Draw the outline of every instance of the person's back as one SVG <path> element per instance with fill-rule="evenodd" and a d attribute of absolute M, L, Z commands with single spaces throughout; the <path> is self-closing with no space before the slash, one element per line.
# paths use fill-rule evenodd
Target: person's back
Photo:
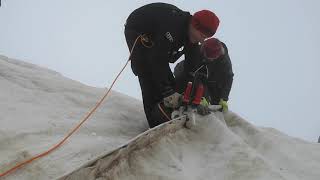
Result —
<path fill-rule="evenodd" d="M 183 23 L 186 25 L 191 16 L 189 12 L 182 11 L 182 10 L 173 5 L 164 3 L 151 3 L 153 4 L 148 4 L 141 7 L 133 11 L 129 16 L 126 23 L 126 27 L 138 31 L 149 34 L 155 33 L 155 31 L 158 31 L 164 28 L 162 27 L 172 25 L 167 23 L 169 23 L 174 22 L 173 27 L 180 27 L 187 30 L 187 26 L 186 28 L 179 26 L 179 24 Z"/>
<path fill-rule="evenodd" d="M 233 76 L 234 76 L 232 68 L 232 64 L 229 55 L 227 47 L 224 43 L 221 42 L 225 52 L 224 53 L 221 57 L 215 60 L 207 65 L 209 70 L 208 80 L 207 84 L 209 93 L 210 91 L 212 92 L 211 103 L 214 104 L 218 104 L 221 98 L 222 99 L 228 102 L 229 98 L 229 95 L 233 81 Z"/>

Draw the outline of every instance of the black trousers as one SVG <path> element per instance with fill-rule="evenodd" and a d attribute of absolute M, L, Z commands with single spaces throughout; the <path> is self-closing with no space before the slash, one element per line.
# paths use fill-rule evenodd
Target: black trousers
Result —
<path fill-rule="evenodd" d="M 148 121 L 149 127 L 152 128 L 166 121 L 165 117 L 163 117 L 162 113 L 159 109 L 158 104 L 161 104 L 162 99 L 159 91 L 153 84 L 153 80 L 152 82 L 151 76 L 138 76 L 142 94 L 144 109 L 146 117 Z M 162 105 L 160 107 L 164 108 Z"/>
<path fill-rule="evenodd" d="M 142 43 L 138 40 L 132 52 L 131 57 L 131 67 L 134 74 L 138 77 L 142 94 L 144 109 L 145 114 L 150 128 L 152 128 L 168 120 L 163 115 L 163 113 L 159 109 L 158 105 L 162 100 L 162 96 L 160 91 L 157 87 L 152 78 L 152 74 L 150 71 L 148 63 L 148 49 L 142 45 Z M 127 44 L 130 51 L 132 50 L 134 43 L 136 39 L 140 34 L 130 29 L 125 29 L 125 35 Z M 170 111 L 161 105 L 164 110 L 169 113 Z"/>

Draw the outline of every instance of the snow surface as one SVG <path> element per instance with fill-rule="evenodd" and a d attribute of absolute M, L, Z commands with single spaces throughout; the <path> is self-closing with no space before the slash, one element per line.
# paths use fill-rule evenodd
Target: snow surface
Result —
<path fill-rule="evenodd" d="M 0 115 L 0 173 L 22 160 L 42 152 L 60 141 L 66 134 L 72 128 L 83 118 L 104 94 L 107 90 L 85 86 L 80 83 L 66 78 L 58 73 L 27 63 L 0 56 Z M 31 164 L 9 176 L 5 179 L 53 179 L 60 175 L 72 170 L 89 160 L 115 148 L 142 132 L 148 129 L 144 117 L 142 105 L 140 101 L 113 91 L 105 102 L 89 120 L 61 148 L 49 155 Z"/>
<path fill-rule="evenodd" d="M 246 180 L 261 179 L 316 180 L 320 179 L 320 145 L 288 136 L 274 129 L 256 127 L 247 121 L 231 111 L 225 114 L 218 112 L 205 116 L 197 116 L 197 125 L 193 129 L 179 128 L 175 131 L 169 131 L 172 125 L 164 125 L 148 131 L 144 137 L 144 141 L 150 144 L 146 146 L 137 146 L 126 151 L 127 156 L 123 156 L 119 163 L 114 165 L 112 171 L 105 167 L 110 167 L 110 159 L 114 158 L 111 152 L 148 129 L 144 115 L 141 101 L 112 91 L 111 95 L 92 117 L 60 148 L 49 155 L 1 179 L 56 179 L 64 175 L 63 179 L 146 179 L 198 180 L 205 179 Z M 56 72 L 27 63 L 0 56 L 0 84 L 1 88 L 0 99 L 0 172 L 4 171 L 18 162 L 44 151 L 61 140 L 67 132 L 79 122 L 105 93 L 105 89 L 90 87 L 64 77 Z M 135 140 L 135 144 L 142 143 L 142 140 Z M 121 156 L 125 151 L 119 151 Z"/>

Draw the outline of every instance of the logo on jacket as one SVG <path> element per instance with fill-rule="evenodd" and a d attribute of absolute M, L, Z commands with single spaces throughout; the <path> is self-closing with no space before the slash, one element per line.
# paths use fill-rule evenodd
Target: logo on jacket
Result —
<path fill-rule="evenodd" d="M 171 43 L 173 42 L 173 38 L 171 34 L 169 33 L 171 32 L 167 32 L 166 31 L 165 36 Z"/>

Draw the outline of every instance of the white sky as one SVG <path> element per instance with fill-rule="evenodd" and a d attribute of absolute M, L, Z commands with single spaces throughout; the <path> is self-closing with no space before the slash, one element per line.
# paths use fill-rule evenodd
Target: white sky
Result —
<path fill-rule="evenodd" d="M 320 2 L 316 0 L 282 0 L 278 1 L 274 0 L 265 1 L 259 0 L 216 1 L 212 0 L 199 1 L 163 1 L 172 3 L 183 9 L 192 12 L 203 9 L 209 9 L 215 12 L 220 17 L 221 23 L 217 36 L 228 45 L 235 75 L 233 88 L 230 97 L 230 109 L 238 113 L 256 125 L 276 128 L 292 136 L 298 137 L 315 142 L 320 134 L 320 122 L 317 114 L 320 100 L 319 66 L 320 54 L 320 35 L 319 14 Z M 2 7 L 0 7 L 0 54 L 19 59 L 46 67 L 57 71 L 68 77 L 93 86 L 103 87 L 109 86 L 116 74 L 128 58 L 128 52 L 123 33 L 123 25 L 130 12 L 144 4 L 156 1 L 74 0 L 2 0 Z M 125 94 L 141 99 L 139 83 L 132 73 L 129 66 L 114 89 Z"/>

